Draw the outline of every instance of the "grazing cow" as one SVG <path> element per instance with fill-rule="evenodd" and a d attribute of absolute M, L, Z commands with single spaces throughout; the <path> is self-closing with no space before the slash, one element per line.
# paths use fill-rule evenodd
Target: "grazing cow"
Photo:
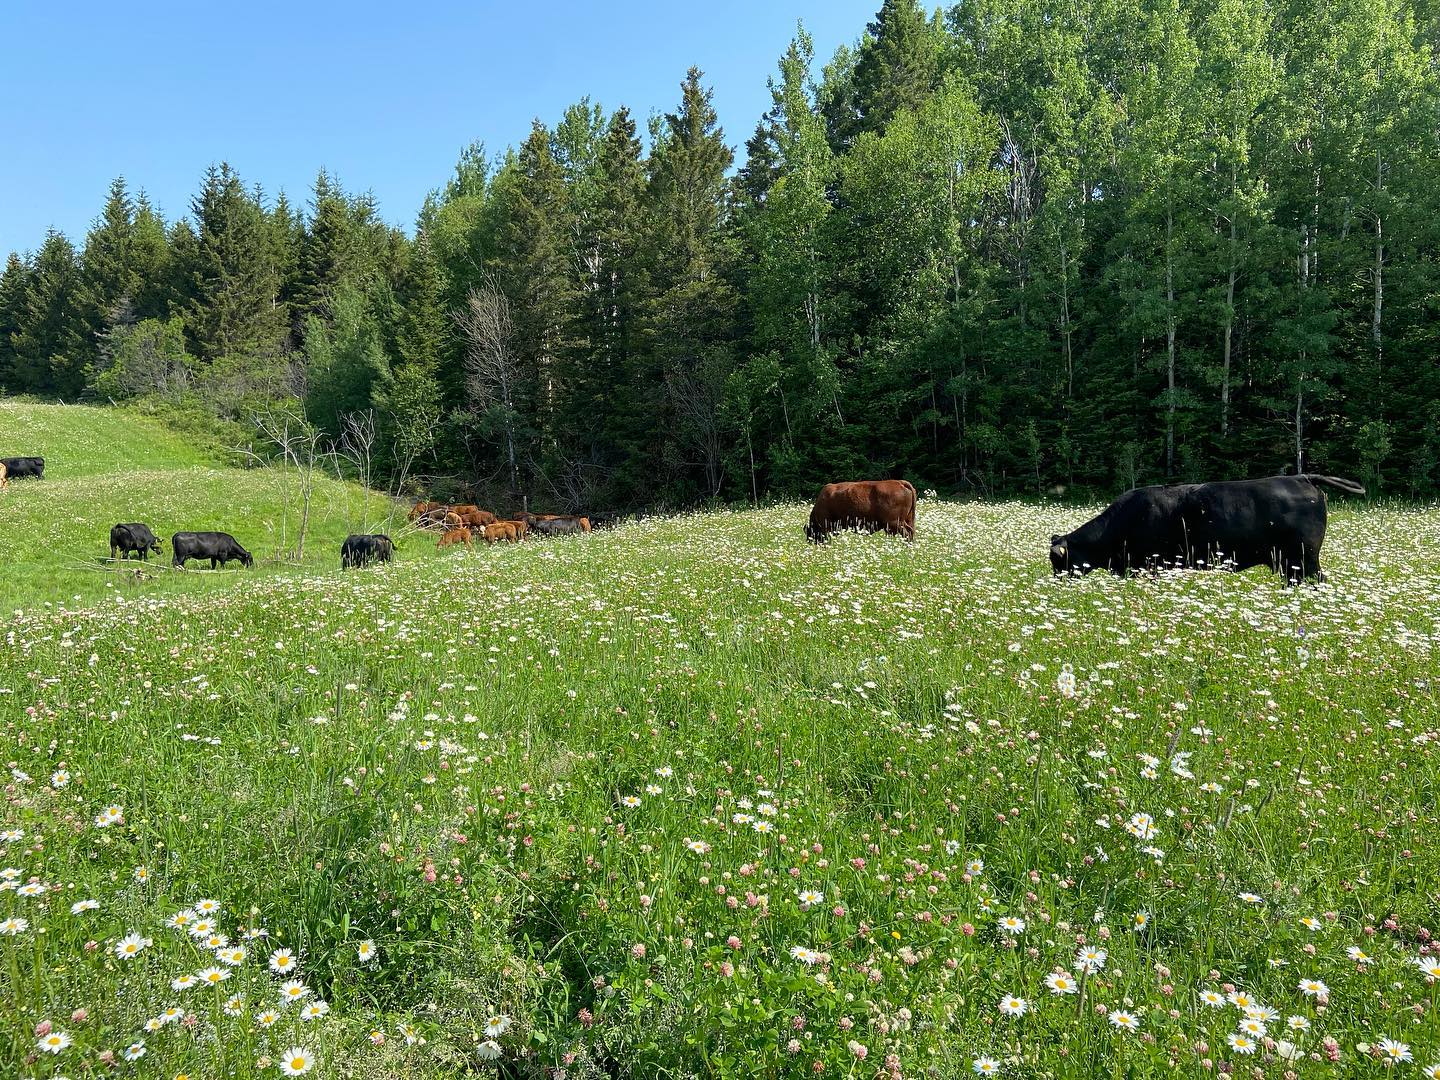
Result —
<path fill-rule="evenodd" d="M 511 522 L 493 522 L 483 527 L 483 535 L 486 543 L 491 544 L 502 542 L 515 543 L 520 539 L 517 523 Z"/>
<path fill-rule="evenodd" d="M 1184 557 L 1184 540 L 1180 517 L 1181 501 L 1195 485 L 1172 485 L 1135 488 L 1123 493 L 1099 515 L 1069 534 L 1051 536 L 1051 566 L 1057 574 L 1073 569 L 1086 574 L 1093 569 L 1107 569 L 1120 574 L 1154 564 L 1181 562 Z"/>
<path fill-rule="evenodd" d="M 452 507 L 451 511 L 458 516 L 461 522 L 473 529 L 481 529 L 496 522 L 496 515 L 488 511 L 472 507 Z"/>
<path fill-rule="evenodd" d="M 582 534 L 589 531 L 587 526 L 582 526 L 580 518 L 568 516 L 551 516 L 530 521 L 530 528 L 539 536 L 547 537 Z"/>
<path fill-rule="evenodd" d="M 438 510 L 447 509 L 444 503 L 419 501 L 411 509 L 408 515 L 408 520 L 413 522 L 418 518 L 424 517 L 433 511 Z"/>
<path fill-rule="evenodd" d="M 0 465 L 4 465 L 4 471 L 8 479 L 32 478 L 43 479 L 45 463 L 45 458 L 36 456 L 0 458 Z"/>
<path fill-rule="evenodd" d="M 1294 579 L 1325 578 L 1318 563 L 1327 523 L 1327 501 L 1322 485 L 1361 495 L 1365 489 L 1352 481 L 1313 473 L 1251 480 L 1137 488 L 1125 493 L 1095 518 L 1070 533 L 1051 537 L 1050 558 L 1055 574 L 1104 568 L 1118 574 L 1156 564 L 1205 567 L 1218 566 L 1237 571 L 1263 565 Z"/>
<path fill-rule="evenodd" d="M 529 522 L 522 520 L 512 520 L 505 522 L 515 527 L 516 533 L 516 542 L 520 542 L 525 540 L 530 527 Z"/>
<path fill-rule="evenodd" d="M 343 542 L 341 552 L 342 568 L 360 568 L 368 566 L 373 562 L 388 563 L 393 560 L 395 548 L 392 539 L 383 534 L 352 534 Z"/>
<path fill-rule="evenodd" d="M 188 559 L 209 559 L 212 571 L 217 565 L 224 567 L 230 561 L 238 561 L 247 568 L 253 567 L 253 557 L 228 533 L 211 531 L 199 532 L 184 531 L 172 535 L 172 562 L 174 566 L 183 568 Z"/>
<path fill-rule="evenodd" d="M 461 544 L 472 546 L 472 533 L 469 527 L 461 526 L 446 530 L 437 542 L 437 550 L 454 545 Z"/>
<path fill-rule="evenodd" d="M 113 525 L 110 534 L 110 557 L 113 561 L 118 557 L 127 557 L 132 553 L 137 554 L 143 561 L 148 561 L 148 554 L 152 551 L 157 554 L 161 554 L 161 545 L 159 540 L 147 525 L 140 523 L 124 523 Z"/>
<path fill-rule="evenodd" d="M 915 533 L 916 489 L 906 480 L 885 480 L 832 483 L 823 487 L 817 497 L 805 530 L 807 539 L 820 544 L 836 531 L 853 528 L 869 532 L 882 531 L 903 536 L 913 542 Z"/>

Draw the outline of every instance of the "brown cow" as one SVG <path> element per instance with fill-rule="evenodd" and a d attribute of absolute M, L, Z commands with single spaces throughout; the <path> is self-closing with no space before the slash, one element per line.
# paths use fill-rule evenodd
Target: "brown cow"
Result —
<path fill-rule="evenodd" d="M 457 514 L 463 523 L 475 529 L 481 529 L 496 522 L 496 515 L 488 511 L 469 507 L 452 507 L 452 513 Z"/>
<path fill-rule="evenodd" d="M 915 531 L 916 490 L 909 482 L 900 480 L 831 483 L 825 486 L 817 497 L 805 530 L 808 539 L 817 543 L 823 542 L 834 532 L 850 527 L 869 532 L 881 531 L 901 535 L 913 542 Z"/>
<path fill-rule="evenodd" d="M 457 544 L 472 545 L 472 534 L 470 528 L 463 527 L 451 528 L 444 532 L 437 543 L 437 550 Z"/>
<path fill-rule="evenodd" d="M 525 540 L 528 534 L 529 528 L 529 523 L 524 520 L 513 520 L 507 523 L 513 525 L 516 531 L 516 543 Z"/>
<path fill-rule="evenodd" d="M 415 504 L 411 509 L 408 516 L 408 521 L 414 521 L 418 518 L 428 515 L 433 511 L 437 510 L 446 509 L 445 504 L 433 502 L 424 502 L 422 501 Z"/>
<path fill-rule="evenodd" d="M 495 522 L 484 526 L 483 535 L 486 543 L 491 544 L 502 542 L 507 542 L 511 543 L 518 542 L 519 538 L 516 522 Z"/>

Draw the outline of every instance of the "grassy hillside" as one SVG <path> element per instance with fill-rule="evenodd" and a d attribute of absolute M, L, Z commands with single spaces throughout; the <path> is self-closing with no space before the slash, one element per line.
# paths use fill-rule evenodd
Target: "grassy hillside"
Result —
<path fill-rule="evenodd" d="M 992 1068 L 1011 1076 L 1410 1076 L 1440 1059 L 1435 939 L 1440 898 L 1440 576 L 1440 510 L 1337 512 L 1324 555 L 1329 584 L 1289 590 L 1265 572 L 1054 579 L 1045 558 L 1049 535 L 1086 515 L 1019 504 L 924 503 L 916 542 L 847 535 L 820 549 L 803 542 L 804 506 L 650 520 L 606 533 L 472 552 L 418 546 L 396 566 L 344 575 L 329 565 L 212 575 L 2 617 L 0 751 L 12 771 L 0 813 L 0 1076 L 76 1075 L 319 1077 L 957 1077 Z M 229 512 L 245 476 L 181 465 L 91 478 L 97 514 L 120 517 L 119 500 L 207 499 Z M 0 545 L 14 542 L 7 502 Z M 1414 1059 L 1387 1072 L 1383 1053 Z"/>
<path fill-rule="evenodd" d="M 213 464 L 213 456 L 191 439 L 129 409 L 58 405 L 0 399 L 0 457 L 39 455 L 46 458 L 47 480 L 55 481 L 140 470 L 166 470 Z"/>
<path fill-rule="evenodd" d="M 146 595 L 226 588 L 219 575 L 168 573 L 171 534 L 183 530 L 229 531 L 257 557 L 252 577 L 337 566 L 339 545 L 348 532 L 398 528 L 395 505 L 354 485 L 326 478 L 316 484 L 303 560 L 299 566 L 281 555 L 293 551 L 300 510 L 296 474 L 273 469 L 243 469 L 221 466 L 206 446 L 126 410 L 0 401 L 0 447 L 6 456 L 34 453 L 46 457 L 45 479 L 16 481 L 0 497 L 0 605 L 6 610 L 36 602 L 90 600 L 112 591 Z M 145 580 L 105 566 L 110 526 L 121 521 L 144 521 L 165 541 L 163 555 L 153 558 Z"/>

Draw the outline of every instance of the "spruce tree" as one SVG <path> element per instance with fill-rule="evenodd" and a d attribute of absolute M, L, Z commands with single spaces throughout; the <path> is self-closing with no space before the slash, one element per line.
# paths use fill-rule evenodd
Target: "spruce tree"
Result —
<path fill-rule="evenodd" d="M 733 364 L 735 293 L 731 281 L 726 238 L 729 186 L 727 172 L 733 159 L 712 104 L 712 92 L 702 85 L 700 70 L 691 67 L 682 86 L 680 108 L 664 116 L 650 166 L 649 202 L 653 218 L 651 260 L 655 294 L 651 304 L 650 324 L 655 374 L 664 395 L 657 410 L 658 460 L 643 461 L 686 499 L 716 497 L 721 492 L 726 447 L 719 417 L 725 386 Z"/>
<path fill-rule="evenodd" d="M 422 229 L 417 235 L 411 250 L 400 294 L 400 317 L 396 335 L 398 358 L 404 366 L 413 367 L 435 377 L 440 371 L 443 363 L 450 359 L 451 343 L 450 323 L 444 310 L 443 281 L 427 233 Z"/>
<path fill-rule="evenodd" d="M 358 252 L 350 205 L 338 183 L 323 170 L 317 175 L 310 204 L 310 212 L 300 243 L 295 274 L 294 309 L 297 320 L 303 322 L 313 315 L 322 314 L 331 295 L 341 284 L 356 284 Z"/>
<path fill-rule="evenodd" d="M 30 267 L 18 253 L 12 252 L 8 255 L 4 270 L 0 275 L 0 392 L 21 393 L 14 339 L 22 330 L 25 294 L 27 290 Z"/>
<path fill-rule="evenodd" d="M 862 43 L 854 72 L 854 122 L 841 132 L 852 137 L 860 132 L 881 130 L 898 112 L 917 109 L 937 86 L 941 73 L 941 34 L 926 17 L 918 0 L 885 0 L 875 19 L 870 23 L 866 40 Z"/>
<path fill-rule="evenodd" d="M 17 329 L 11 336 L 14 357 L 11 382 L 15 391 L 74 400 L 84 388 L 87 356 L 85 337 L 86 325 L 81 315 L 82 275 L 73 245 L 64 235 L 51 230 L 26 276 Z"/>
<path fill-rule="evenodd" d="M 240 362 L 255 375 L 277 375 L 278 359 L 287 321 L 280 299 L 280 281 L 265 212 L 227 163 L 208 170 L 202 189 L 191 205 L 197 233 L 192 272 L 193 291 L 187 321 L 199 357 L 210 362 L 225 358 Z"/>
<path fill-rule="evenodd" d="M 549 131 L 537 122 L 515 158 L 513 182 L 496 238 L 495 263 L 511 308 L 522 381 L 518 396 L 526 425 L 519 435 L 533 461 L 540 462 L 552 457 L 556 411 L 563 394 L 562 356 L 569 345 L 568 332 L 575 287 L 568 255 L 571 220 L 562 170 L 552 154 Z"/>
<path fill-rule="evenodd" d="M 114 180 L 100 218 L 88 235 L 83 253 L 83 313 L 92 360 L 98 356 L 98 335 L 113 322 L 118 304 L 132 310 L 143 283 L 141 271 L 132 258 L 135 227 L 133 204 L 122 176 Z"/>

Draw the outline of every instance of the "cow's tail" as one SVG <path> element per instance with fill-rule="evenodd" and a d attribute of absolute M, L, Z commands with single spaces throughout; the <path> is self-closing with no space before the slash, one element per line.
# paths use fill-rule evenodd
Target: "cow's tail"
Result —
<path fill-rule="evenodd" d="M 1314 474 L 1302 474 L 1301 478 L 1305 479 L 1316 485 L 1326 485 L 1351 494 L 1360 495 L 1366 494 L 1366 490 L 1362 485 L 1350 480 L 1333 476 Z"/>
<path fill-rule="evenodd" d="M 908 481 L 902 481 L 909 492 L 910 496 L 909 518 L 908 522 L 909 528 L 909 538 L 912 542 L 915 538 L 916 511 L 918 500 L 918 495 L 914 486 Z"/>

